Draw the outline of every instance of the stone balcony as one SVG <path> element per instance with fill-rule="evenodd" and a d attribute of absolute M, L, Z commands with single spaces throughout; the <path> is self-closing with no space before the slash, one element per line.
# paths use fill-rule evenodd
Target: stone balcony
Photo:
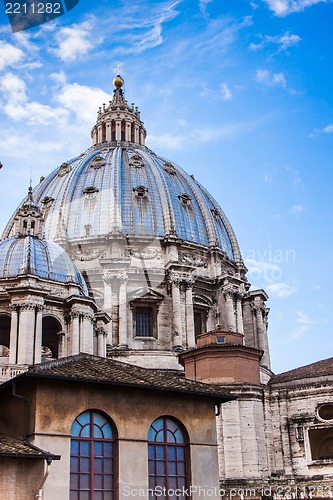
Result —
<path fill-rule="evenodd" d="M 26 371 L 27 371 L 28 367 L 27 365 L 12 365 L 8 363 L 8 358 L 6 358 L 0 357 L 0 384 L 8 380 L 13 378 L 18 375 Z"/>

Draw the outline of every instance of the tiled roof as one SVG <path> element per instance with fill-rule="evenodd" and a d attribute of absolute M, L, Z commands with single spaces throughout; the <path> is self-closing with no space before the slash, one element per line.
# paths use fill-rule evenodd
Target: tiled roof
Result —
<path fill-rule="evenodd" d="M 60 459 L 60 457 L 52 454 L 41 449 L 33 445 L 26 441 L 23 441 L 11 436 L 4 434 L 0 434 L 0 457 L 25 458 L 45 459 L 58 460 Z"/>
<path fill-rule="evenodd" d="M 170 371 L 144 368 L 110 359 L 103 358 L 86 354 L 81 354 L 44 363 L 30 367 L 28 371 L 18 377 L 38 377 L 104 383 L 106 384 L 137 387 L 173 392 L 179 392 L 215 398 L 222 401 L 227 401 L 233 399 L 221 386 L 217 385 L 202 383 L 185 378 L 183 374 Z"/>
<path fill-rule="evenodd" d="M 333 376 L 333 358 L 328 359 L 317 362 L 295 369 L 273 376 L 269 384 L 276 384 L 291 381 L 329 376 Z"/>

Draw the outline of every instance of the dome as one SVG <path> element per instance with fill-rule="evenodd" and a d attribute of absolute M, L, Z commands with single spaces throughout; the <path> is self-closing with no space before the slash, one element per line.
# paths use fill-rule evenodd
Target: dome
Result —
<path fill-rule="evenodd" d="M 28 236 L 16 238 L 10 238 L 0 241 L 0 279 L 14 278 L 23 274 L 30 274 L 38 277 L 65 283 L 75 283 L 81 286 L 84 295 L 88 294 L 85 280 L 68 255 L 58 244 L 28 235 Z"/>
<path fill-rule="evenodd" d="M 126 236 L 143 236 L 163 238 L 173 237 L 179 240 L 210 248 L 217 248 L 233 261 L 241 261 L 240 250 L 233 230 L 227 218 L 218 204 L 200 183 L 173 162 L 159 156 L 145 146 L 146 131 L 137 107 L 129 106 L 125 99 L 120 83 L 121 77 L 116 76 L 113 100 L 99 109 L 96 125 L 92 129 L 93 146 L 81 155 L 64 163 L 56 169 L 33 190 L 33 199 L 42 209 L 45 223 L 43 229 L 46 239 L 62 243 L 81 240 L 90 237 L 101 238 L 120 233 Z M 5 238 L 13 235 L 13 217 L 4 232 Z"/>

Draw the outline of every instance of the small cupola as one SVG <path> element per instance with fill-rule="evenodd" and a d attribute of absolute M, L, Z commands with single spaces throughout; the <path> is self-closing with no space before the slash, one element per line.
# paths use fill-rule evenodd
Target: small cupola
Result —
<path fill-rule="evenodd" d="M 30 186 L 28 190 L 28 194 L 26 199 L 18 209 L 15 216 L 14 221 L 14 231 L 16 236 L 19 237 L 32 236 L 38 238 L 42 238 L 43 224 L 43 215 L 41 210 L 37 204 L 34 201 L 32 193 L 32 187 Z"/>
<path fill-rule="evenodd" d="M 124 81 L 120 75 L 117 75 L 113 82 L 114 87 L 113 98 L 108 105 L 104 104 L 99 108 L 96 125 L 92 129 L 92 137 L 93 145 L 100 144 L 107 144 L 114 143 L 115 146 L 120 144 L 125 145 L 133 144 L 144 146 L 147 133 L 142 122 L 138 108 L 133 103 L 129 105 L 125 98 L 123 89 Z"/>

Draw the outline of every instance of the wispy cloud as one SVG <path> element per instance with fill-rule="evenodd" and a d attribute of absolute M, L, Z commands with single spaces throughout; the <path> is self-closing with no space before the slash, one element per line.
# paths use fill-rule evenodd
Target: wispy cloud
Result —
<path fill-rule="evenodd" d="M 14 66 L 20 61 L 21 61 L 24 56 L 24 54 L 22 50 L 10 44 L 0 40 L 0 70 L 2 70 L 9 66 Z"/>
<path fill-rule="evenodd" d="M 199 7 L 200 11 L 204 14 L 206 14 L 207 11 L 206 10 L 208 4 L 213 2 L 211 1 L 213 0 L 199 0 Z"/>
<path fill-rule="evenodd" d="M 278 282 L 280 283 L 276 283 L 270 284 L 266 286 L 267 292 L 271 295 L 273 295 L 279 298 L 285 298 L 295 294 L 298 291 L 296 287 L 283 282 Z"/>
<path fill-rule="evenodd" d="M 233 96 L 231 91 L 229 87 L 226 83 L 222 83 L 221 86 L 221 90 L 222 98 L 224 101 L 228 101 L 232 99 Z"/>
<path fill-rule="evenodd" d="M 269 87 L 279 86 L 285 89 L 287 85 L 286 79 L 284 73 L 280 72 L 278 73 L 274 73 L 266 69 L 258 69 L 255 75 L 255 81 Z"/>
<path fill-rule="evenodd" d="M 293 205 L 290 211 L 293 215 L 297 215 L 301 214 L 304 210 L 304 207 L 301 205 Z"/>
<path fill-rule="evenodd" d="M 297 311 L 296 314 L 296 318 L 295 323 L 296 321 L 297 325 L 292 331 L 290 335 L 290 339 L 293 340 L 299 340 L 308 330 L 310 326 L 313 322 L 308 316 L 307 314 L 302 311 Z"/>
<path fill-rule="evenodd" d="M 261 49 L 270 44 L 278 45 L 278 53 L 282 51 L 286 51 L 290 47 L 298 45 L 301 40 L 302 40 L 300 36 L 287 32 L 282 35 L 277 36 L 273 36 L 265 35 L 266 36 L 259 35 L 262 41 L 256 44 L 252 43 L 248 46 L 253 51 Z"/>
<path fill-rule="evenodd" d="M 330 124 L 324 128 L 323 131 L 324 132 L 330 134 L 328 133 L 333 133 L 333 124 Z"/>
<path fill-rule="evenodd" d="M 71 62 L 86 55 L 91 50 L 101 43 L 103 39 L 102 37 L 96 37 L 93 33 L 93 29 L 95 25 L 95 17 L 90 15 L 88 19 L 79 24 L 74 24 L 69 27 L 62 27 L 56 34 L 56 39 L 57 47 L 49 49 L 62 61 L 65 62 Z"/>
<path fill-rule="evenodd" d="M 271 11 L 273 11 L 276 16 L 283 17 L 296 12 L 301 12 L 306 8 L 322 2 L 326 3 L 330 0 L 264 0 L 267 5 Z"/>

